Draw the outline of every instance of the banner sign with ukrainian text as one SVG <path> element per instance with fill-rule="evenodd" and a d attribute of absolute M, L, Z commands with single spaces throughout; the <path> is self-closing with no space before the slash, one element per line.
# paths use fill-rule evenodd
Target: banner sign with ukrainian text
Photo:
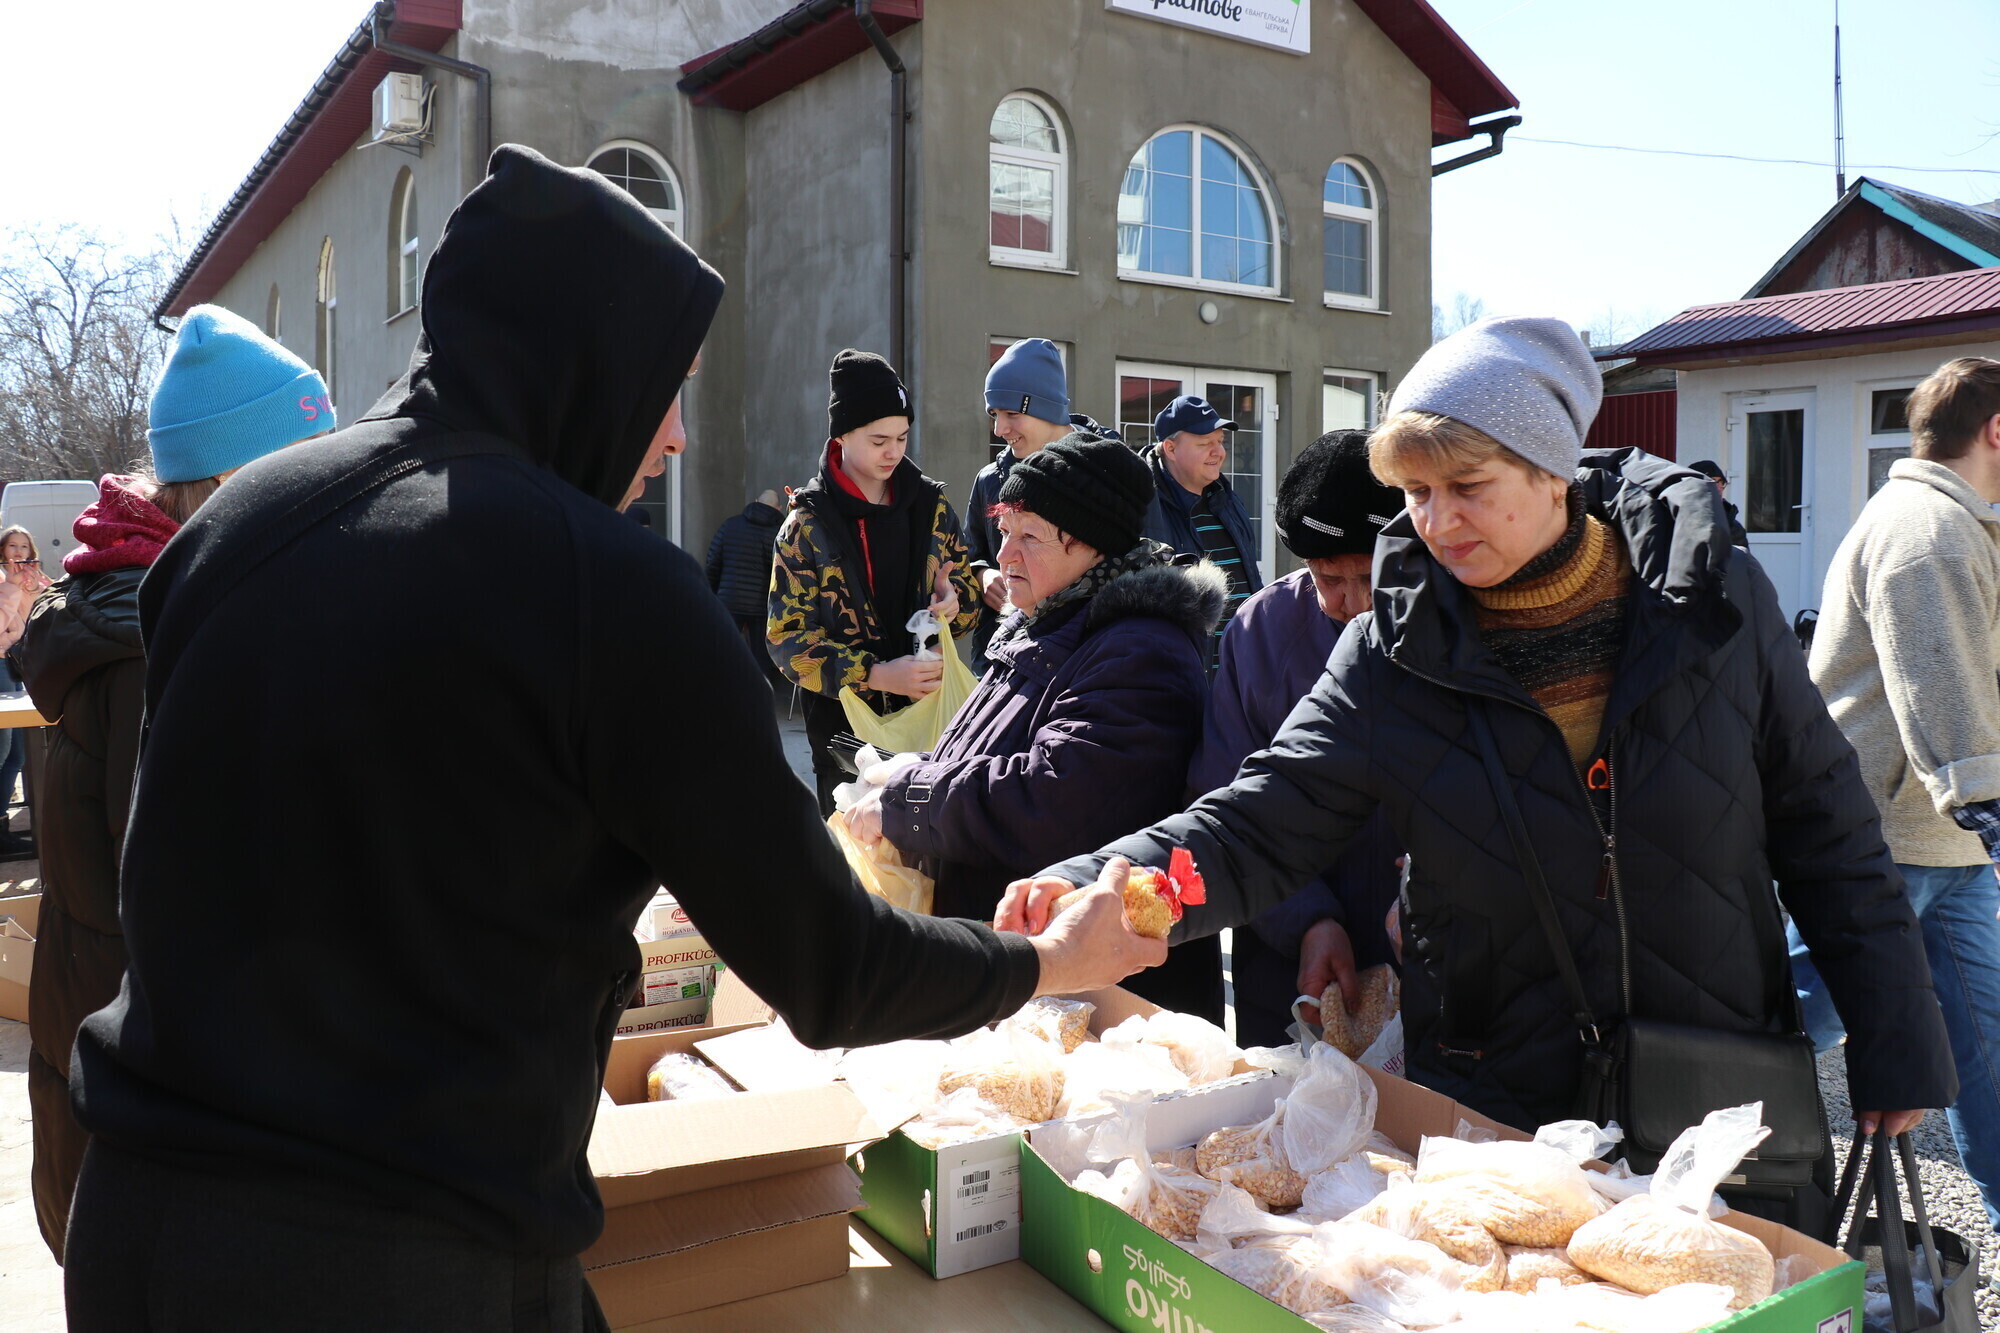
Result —
<path fill-rule="evenodd" d="M 1106 0 L 1108 9 L 1197 29 L 1217 35 L 1303 55 L 1310 53 L 1310 0 Z"/>

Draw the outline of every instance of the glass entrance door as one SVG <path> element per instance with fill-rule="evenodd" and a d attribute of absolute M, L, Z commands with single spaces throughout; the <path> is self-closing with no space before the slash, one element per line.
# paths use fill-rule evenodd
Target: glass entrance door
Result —
<path fill-rule="evenodd" d="M 1739 397 L 1730 421 L 1732 489 L 1753 554 L 1772 580 L 1788 618 L 1802 609 L 1817 606 L 1819 593 L 1811 552 L 1811 394 L 1793 393 Z"/>
<path fill-rule="evenodd" d="M 1230 436 L 1224 474 L 1246 507 L 1257 542 L 1260 571 L 1268 582 L 1276 567 L 1275 492 L 1276 376 L 1268 374 L 1130 362 L 1118 363 L 1118 425 L 1128 445 L 1144 450 L 1153 444 L 1154 419 L 1176 396 L 1198 394 L 1239 428 Z"/>

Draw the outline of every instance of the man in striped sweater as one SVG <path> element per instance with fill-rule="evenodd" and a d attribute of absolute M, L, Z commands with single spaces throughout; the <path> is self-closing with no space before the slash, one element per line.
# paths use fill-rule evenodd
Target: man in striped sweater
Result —
<path fill-rule="evenodd" d="M 1171 545 L 1179 555 L 1210 559 L 1225 574 L 1229 587 L 1223 615 L 1209 644 L 1208 666 L 1214 673 L 1220 636 L 1244 600 L 1263 587 L 1256 538 L 1244 505 L 1223 473 L 1228 457 L 1227 435 L 1237 429 L 1200 396 L 1184 396 L 1174 399 L 1155 419 L 1157 446 L 1147 455 L 1154 474 L 1156 497 L 1146 525 L 1146 537 Z"/>

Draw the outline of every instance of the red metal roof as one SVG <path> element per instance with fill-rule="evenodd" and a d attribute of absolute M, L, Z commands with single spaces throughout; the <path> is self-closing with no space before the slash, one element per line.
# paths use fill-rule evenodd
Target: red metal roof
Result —
<path fill-rule="evenodd" d="M 1471 137 L 1463 128 L 1463 120 L 1517 107 L 1520 102 L 1426 0 L 1355 0 L 1356 4 L 1432 82 L 1434 145 Z M 1435 105 L 1441 95 L 1459 115 L 1455 119 Z"/>
<path fill-rule="evenodd" d="M 1896 281 L 1691 307 L 1621 346 L 1597 352 L 1598 360 L 1635 358 L 1643 364 L 1736 359 L 2000 328 L 2000 267 Z"/>
<path fill-rule="evenodd" d="M 715 60 L 734 55 L 740 67 L 702 88 L 683 86 L 696 103 L 746 111 L 864 51 L 868 43 L 847 5 L 836 7 L 808 0 L 750 37 L 682 65 L 682 74 L 692 76 Z M 1452 142 L 1472 136 L 1465 120 L 1518 106 L 1518 100 L 1425 0 L 1355 0 L 1359 6 L 1433 84 L 1433 144 Z M 893 33 L 923 18 L 923 0 L 877 0 L 873 10 L 884 33 Z"/>
<path fill-rule="evenodd" d="M 255 249 L 302 200 L 315 183 L 370 126 L 372 90 L 390 72 L 416 72 L 414 63 L 375 51 L 370 34 L 370 16 L 364 18 L 206 232 L 182 268 L 155 314 L 174 317 L 213 297 Z M 391 40 L 437 52 L 461 26 L 461 0 L 398 0 L 387 32 Z"/>
<path fill-rule="evenodd" d="M 808 0 L 750 36 L 683 64 L 681 87 L 694 103 L 745 112 L 869 49 L 870 43 L 848 4 L 815 3 Z M 891 35 L 921 20 L 924 0 L 876 0 L 872 12 L 884 35 Z M 729 59 L 738 67 L 709 82 L 696 77 L 706 66 Z"/>

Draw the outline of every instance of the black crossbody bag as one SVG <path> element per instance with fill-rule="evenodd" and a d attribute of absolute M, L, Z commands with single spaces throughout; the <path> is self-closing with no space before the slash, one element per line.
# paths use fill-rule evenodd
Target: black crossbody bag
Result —
<path fill-rule="evenodd" d="M 1762 1101 L 1764 1121 L 1773 1132 L 1724 1184 L 1752 1197 L 1782 1199 L 1811 1181 L 1815 1166 L 1831 1149 L 1810 1038 L 1804 1035 L 1730 1032 L 1625 1016 L 1606 1030 L 1594 1014 L 1503 765 L 1483 700 L 1470 700 L 1468 714 L 1523 877 L 1574 1008 L 1573 1016 L 1585 1049 L 1575 1115 L 1602 1124 L 1615 1120 L 1625 1129 L 1624 1157 L 1635 1173 L 1651 1173 L 1676 1136 L 1714 1110 Z"/>

